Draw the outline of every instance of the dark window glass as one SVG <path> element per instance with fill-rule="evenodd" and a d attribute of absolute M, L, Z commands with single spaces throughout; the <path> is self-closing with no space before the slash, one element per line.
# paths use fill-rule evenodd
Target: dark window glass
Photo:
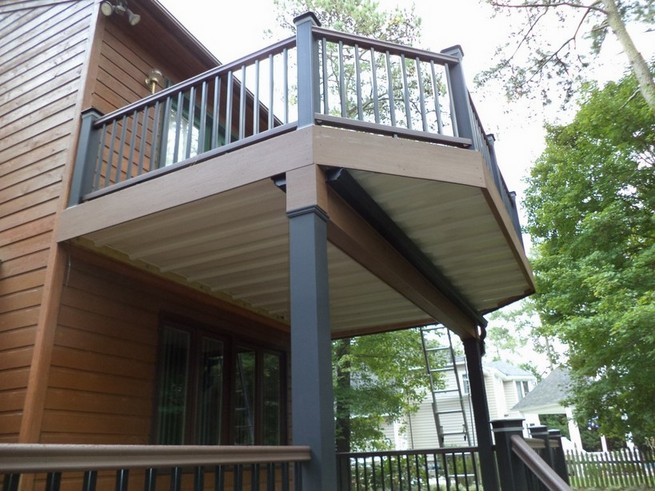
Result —
<path fill-rule="evenodd" d="M 275 445 L 284 444 L 285 377 L 282 353 L 249 346 L 240 345 L 207 330 L 165 325 L 161 328 L 157 402 L 155 410 L 155 443 L 172 445 L 191 444 L 211 445 L 222 444 L 252 445 L 256 444 Z"/>
<path fill-rule="evenodd" d="M 199 362 L 198 393 L 198 406 L 197 411 L 198 415 L 197 444 L 220 444 L 221 438 L 223 387 L 224 383 L 223 376 L 223 367 L 224 359 L 222 342 L 214 339 L 203 337 L 201 341 L 201 354 Z"/>
<path fill-rule="evenodd" d="M 256 352 L 249 350 L 239 350 L 236 357 L 234 418 L 235 435 L 234 444 L 248 445 L 255 443 L 255 421 L 256 415 L 255 411 L 256 393 Z"/>
<path fill-rule="evenodd" d="M 187 332 L 173 328 L 167 327 L 162 330 L 161 349 L 161 359 L 159 375 L 159 393 L 157 409 L 157 424 L 158 444 L 182 444 L 185 439 L 185 425 L 187 413 L 188 374 L 190 341 L 190 337 Z"/>
<path fill-rule="evenodd" d="M 277 445 L 281 443 L 282 439 L 281 433 L 282 419 L 282 410 L 281 363 L 281 358 L 279 354 L 273 353 L 264 353 L 263 358 L 263 434 L 262 438 L 265 445 Z"/>

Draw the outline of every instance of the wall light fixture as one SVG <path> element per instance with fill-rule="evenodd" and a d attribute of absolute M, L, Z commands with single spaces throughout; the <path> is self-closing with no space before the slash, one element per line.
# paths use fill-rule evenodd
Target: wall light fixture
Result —
<path fill-rule="evenodd" d="M 133 26 L 137 25 L 140 21 L 141 18 L 140 15 L 136 14 L 128 7 L 127 0 L 116 0 L 115 4 L 108 0 L 103 0 L 100 5 L 100 9 L 102 14 L 106 16 L 110 16 L 114 13 L 121 16 L 127 14 L 127 18 L 130 25 Z"/>

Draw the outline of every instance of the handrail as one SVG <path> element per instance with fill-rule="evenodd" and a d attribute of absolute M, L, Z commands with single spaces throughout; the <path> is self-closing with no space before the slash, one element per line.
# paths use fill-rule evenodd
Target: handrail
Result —
<path fill-rule="evenodd" d="M 46 444 L 0 444 L 0 473 L 15 473 L 54 472 L 111 469 L 138 469 L 214 465 L 224 465 L 258 463 L 306 462 L 311 460 L 310 448 L 306 446 L 173 446 L 151 445 L 90 445 Z"/>
<path fill-rule="evenodd" d="M 570 491 L 571 487 L 542 459 L 520 435 L 511 435 L 512 450 L 538 479 L 541 483 L 545 485 L 549 491 Z"/>
<path fill-rule="evenodd" d="M 336 31 L 320 27 L 313 27 L 313 32 L 329 40 L 337 42 L 342 41 L 347 41 L 353 44 L 357 44 L 364 49 L 378 49 L 382 51 L 388 51 L 392 54 L 426 58 L 440 64 L 455 64 L 459 62 L 457 58 L 453 56 L 441 53 L 436 53 L 399 44 L 387 41 L 373 39 L 358 35 Z"/>

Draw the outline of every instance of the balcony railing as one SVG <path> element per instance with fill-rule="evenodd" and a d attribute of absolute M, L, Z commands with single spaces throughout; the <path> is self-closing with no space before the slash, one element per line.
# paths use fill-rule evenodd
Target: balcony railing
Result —
<path fill-rule="evenodd" d="M 414 489 L 438 491 L 442 489 L 468 491 L 481 489 L 478 452 L 474 447 L 421 450 L 351 453 L 338 454 L 339 484 L 339 491 L 378 491 L 404 489 L 410 490 Z"/>
<path fill-rule="evenodd" d="M 469 96 L 461 68 L 461 52 L 458 47 L 435 53 L 324 29 L 315 25 L 309 13 L 297 19 L 297 35 L 234 62 L 220 66 L 105 116 L 93 112 L 85 113 L 70 201 L 71 205 L 161 174 L 309 124 L 323 124 L 471 149 L 481 152 L 520 237 L 515 203 L 504 182 L 496 163 L 492 137 L 486 134 Z"/>
<path fill-rule="evenodd" d="M 215 491 L 251 489 L 271 489 L 287 491 L 302 491 L 301 464 L 310 460 L 310 451 L 307 447 L 165 446 L 115 445 L 50 445 L 28 444 L 0 444 L 0 472 L 3 476 L 3 491 L 18 491 L 21 482 L 34 484 L 29 489 L 42 489 L 46 491 L 74 490 L 79 491 L 127 491 L 131 489 L 150 491 L 164 490 L 177 491 L 211 489 Z M 28 489 L 27 485 L 19 489 Z"/>

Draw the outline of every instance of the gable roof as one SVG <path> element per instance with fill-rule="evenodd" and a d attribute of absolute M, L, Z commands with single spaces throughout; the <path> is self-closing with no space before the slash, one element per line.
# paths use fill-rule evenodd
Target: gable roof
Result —
<path fill-rule="evenodd" d="M 504 361 L 494 361 L 490 362 L 483 362 L 483 366 L 485 366 L 496 369 L 504 375 L 508 377 L 523 377 L 534 378 L 534 374 L 528 371 Z"/>
<path fill-rule="evenodd" d="M 564 407 L 560 403 L 569 396 L 570 390 L 570 379 L 569 372 L 562 368 L 556 368 L 519 402 L 512 409 L 523 413 L 544 414 L 561 408 L 561 412 L 564 413 Z"/>

